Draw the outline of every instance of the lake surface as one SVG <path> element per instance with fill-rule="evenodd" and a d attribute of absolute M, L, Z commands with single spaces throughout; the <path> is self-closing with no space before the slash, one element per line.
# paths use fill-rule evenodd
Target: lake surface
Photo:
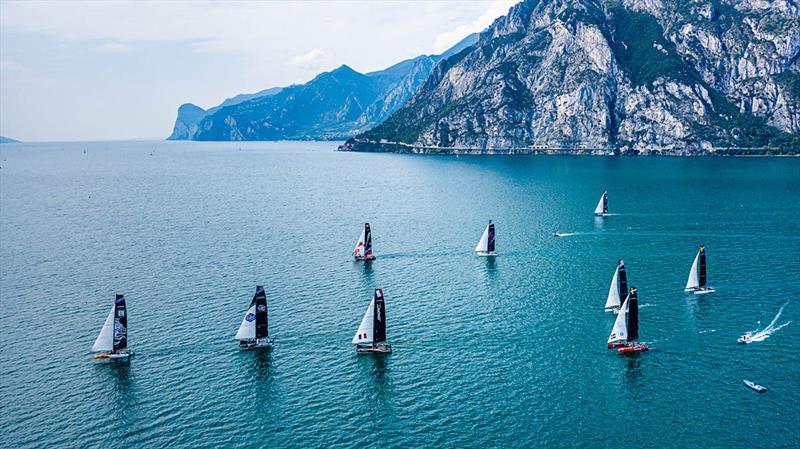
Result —
<path fill-rule="evenodd" d="M 3 447 L 455 447 L 707 447 L 752 448 L 798 447 L 800 441 L 800 158 L 625 158 L 532 156 L 456 157 L 339 153 L 331 142 L 199 143 L 161 141 L 1 145 L 0 171 L 0 439 Z M 653 350 L 623 357 L 605 348 L 614 317 L 602 309 L 618 258 L 625 258 L 630 283 L 639 289 L 641 337 Z M 87 354 L 118 291 L 128 298 L 130 347 L 137 352 L 131 363 L 94 364 Z M 257 284 L 264 284 L 270 304 L 270 331 L 277 344 L 270 352 L 239 351 L 233 337 Z M 350 342 L 376 287 L 384 288 L 391 356 L 356 355 Z M 683 292 L 690 265 L 700 243 L 707 247 L 710 283 L 719 291 L 699 298 Z M 736 337 L 767 322 L 789 301 L 779 323 L 794 321 L 763 342 L 739 346 Z M 377 260 L 368 265 L 353 262 L 350 253 L 365 220 L 372 225 Z M 489 219 L 496 221 L 498 258 L 477 258 L 472 251 Z M 608 190 L 611 216 L 597 221 L 591 214 L 603 190 Z M 770 390 L 760 395 L 744 387 L 741 379 L 752 379 Z M 555 230 L 577 234 L 562 238 L 551 237 Z"/>

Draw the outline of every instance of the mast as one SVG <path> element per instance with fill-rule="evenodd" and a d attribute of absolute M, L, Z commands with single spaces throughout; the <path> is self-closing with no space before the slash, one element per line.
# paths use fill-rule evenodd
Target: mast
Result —
<path fill-rule="evenodd" d="M 375 289 L 373 300 L 374 304 L 373 325 L 373 343 L 380 343 L 386 341 L 386 327 L 385 304 L 382 289 Z"/>
<path fill-rule="evenodd" d="M 269 334 L 268 329 L 268 311 L 267 300 L 263 286 L 258 286 L 253 301 L 255 304 L 255 339 L 262 339 L 267 338 Z"/>
<path fill-rule="evenodd" d="M 621 296 L 626 294 L 628 290 L 627 278 L 626 273 L 624 262 L 621 258 L 618 262 L 618 269 L 619 273 L 618 277 L 619 281 L 619 288 L 618 286 L 619 295 Z"/>
<path fill-rule="evenodd" d="M 698 286 L 702 288 L 706 286 L 707 282 L 706 263 L 706 257 L 705 250 L 703 245 L 701 245 L 699 251 L 699 265 L 698 263 L 699 279 Z"/>
<path fill-rule="evenodd" d="M 364 258 L 368 257 L 372 255 L 372 242 L 371 231 L 369 223 L 365 223 L 364 232 Z"/>
<path fill-rule="evenodd" d="M 115 298 L 114 311 L 113 345 L 112 352 L 115 353 L 127 348 L 127 313 L 124 295 L 118 293 Z"/>
<path fill-rule="evenodd" d="M 631 287 L 630 290 L 628 303 L 627 332 L 627 341 L 630 342 L 636 341 L 639 337 L 638 301 L 637 292 L 636 287 Z"/>
<path fill-rule="evenodd" d="M 495 251 L 495 227 L 491 220 L 490 219 L 488 226 L 488 231 L 487 252 L 491 253 Z"/>

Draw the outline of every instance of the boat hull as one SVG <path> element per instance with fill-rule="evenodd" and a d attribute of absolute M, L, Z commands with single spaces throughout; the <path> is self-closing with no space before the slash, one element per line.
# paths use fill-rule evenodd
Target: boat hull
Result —
<path fill-rule="evenodd" d="M 133 352 L 125 352 L 123 353 L 108 353 L 96 354 L 91 358 L 99 361 L 108 360 L 129 360 L 133 356 Z"/>
<path fill-rule="evenodd" d="M 648 351 L 649 347 L 644 344 L 637 344 L 629 346 L 624 346 L 617 348 L 617 353 L 631 353 Z"/>
<path fill-rule="evenodd" d="M 355 351 L 359 354 L 372 353 L 383 354 L 387 354 L 392 352 L 391 345 L 387 344 L 380 344 L 375 346 L 369 345 L 371 346 L 357 346 Z"/>
<path fill-rule="evenodd" d="M 359 256 L 354 256 L 354 259 L 357 261 L 370 261 L 375 259 L 377 257 L 373 256 L 365 256 L 367 257 Z"/>
<path fill-rule="evenodd" d="M 477 255 L 480 257 L 493 257 L 497 256 L 497 253 L 495 252 L 484 252 L 480 251 L 482 252 L 477 252 Z"/>
<path fill-rule="evenodd" d="M 272 348 L 274 343 L 273 339 L 265 339 L 267 340 L 244 341 L 240 341 L 239 345 L 240 349 L 245 350 L 261 348 Z"/>
<path fill-rule="evenodd" d="M 712 287 L 707 287 L 701 288 L 697 287 L 699 288 L 690 288 L 683 290 L 688 293 L 692 293 L 696 295 L 703 295 L 713 293 L 717 291 Z"/>
<path fill-rule="evenodd" d="M 749 388 L 759 393 L 763 393 L 767 391 L 768 390 L 764 387 L 755 383 L 750 381 L 744 380 L 743 383 Z"/>

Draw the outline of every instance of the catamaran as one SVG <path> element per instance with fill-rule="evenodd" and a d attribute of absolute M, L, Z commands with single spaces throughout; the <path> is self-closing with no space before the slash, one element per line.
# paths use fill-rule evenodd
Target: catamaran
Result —
<path fill-rule="evenodd" d="M 608 196 L 607 191 L 604 191 L 600 199 L 594 212 L 595 216 L 608 216 Z"/>
<path fill-rule="evenodd" d="M 496 256 L 497 254 L 495 250 L 495 226 L 490 219 L 489 223 L 485 229 L 484 232 L 475 249 L 478 255 L 486 257 L 491 256 Z"/>
<path fill-rule="evenodd" d="M 372 240 L 371 231 L 369 223 L 365 223 L 361 234 L 353 251 L 353 253 L 355 260 L 371 260 L 375 259 L 372 249 Z"/>
<path fill-rule="evenodd" d="M 621 302 L 621 296 L 627 293 L 627 280 L 624 261 L 620 258 L 616 269 L 612 278 L 605 307 L 606 312 L 610 312 L 619 313 Z"/>
<path fill-rule="evenodd" d="M 356 353 L 391 353 L 392 349 L 390 344 L 386 343 L 386 325 L 385 304 L 382 289 L 375 289 L 373 297 L 358 329 L 352 340 L 352 344 L 356 345 Z"/>
<path fill-rule="evenodd" d="M 127 314 L 125 298 L 123 294 L 117 294 L 112 307 L 98 336 L 92 348 L 92 352 L 97 353 L 92 357 L 95 359 L 129 359 L 134 353 L 128 349 L 127 332 Z"/>
<path fill-rule="evenodd" d="M 257 286 L 255 295 L 251 301 L 235 337 L 239 342 L 240 348 L 245 349 L 265 347 L 272 347 L 273 343 L 273 339 L 269 337 L 268 324 L 268 309 L 267 300 L 263 286 Z"/>
<path fill-rule="evenodd" d="M 638 300 L 636 287 L 631 287 L 629 293 L 618 314 L 607 343 L 609 348 L 616 348 L 617 352 L 625 353 L 645 351 L 649 350 L 648 346 L 637 341 L 639 337 L 638 327 Z"/>
<path fill-rule="evenodd" d="M 713 287 L 707 285 L 706 262 L 706 253 L 703 245 L 701 245 L 692 265 L 687 283 L 685 289 L 686 292 L 693 292 L 697 295 L 712 293 L 716 291 Z"/>

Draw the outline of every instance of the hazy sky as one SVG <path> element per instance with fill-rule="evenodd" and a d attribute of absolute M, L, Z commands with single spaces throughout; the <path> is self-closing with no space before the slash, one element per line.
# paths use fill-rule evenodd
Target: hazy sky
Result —
<path fill-rule="evenodd" d="M 178 105 L 190 101 L 206 109 L 233 95 L 258 91 L 264 88 L 308 81 L 318 73 L 346 64 L 361 72 L 379 70 L 409 57 L 441 52 L 472 32 L 482 30 L 518 0 L 406 1 L 385 0 L 361 1 L 262 1 L 216 2 L 160 1 L 138 2 L 85 1 L 0 1 L 0 135 L 29 141 L 50 140 L 89 140 L 143 138 L 165 138 L 171 131 Z"/>

